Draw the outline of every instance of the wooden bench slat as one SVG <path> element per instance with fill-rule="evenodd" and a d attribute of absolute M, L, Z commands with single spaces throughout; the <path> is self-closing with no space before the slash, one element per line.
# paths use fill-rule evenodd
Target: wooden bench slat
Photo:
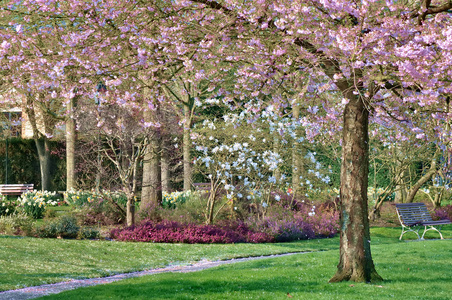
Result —
<path fill-rule="evenodd" d="M 0 194 L 5 195 L 20 195 L 29 191 L 33 191 L 34 187 L 34 184 L 0 184 Z"/>

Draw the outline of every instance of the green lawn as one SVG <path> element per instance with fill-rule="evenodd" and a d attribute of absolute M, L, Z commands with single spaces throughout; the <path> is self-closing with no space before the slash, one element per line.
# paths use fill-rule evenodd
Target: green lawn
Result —
<path fill-rule="evenodd" d="M 104 299 L 230 299 L 290 299 L 287 293 L 295 299 L 449 299 L 452 294 L 452 240 L 433 240 L 406 242 L 399 242 L 400 228 L 372 228 L 372 251 L 377 270 L 385 280 L 381 285 L 356 284 L 348 283 L 328 284 L 328 279 L 334 274 L 338 258 L 338 238 L 277 244 L 195 245 L 127 243 L 98 241 L 20 239 L 8 237 L 0 239 L 0 244 L 8 246 L 0 248 L 0 263 L 7 280 L 1 279 L 2 290 L 74 278 L 101 276 L 113 273 L 139 270 L 206 259 L 222 259 L 255 255 L 300 251 L 322 251 L 222 266 L 213 269 L 192 273 L 159 274 L 126 280 L 106 285 L 78 289 L 47 297 L 49 299 L 81 299 L 85 298 Z M 446 226 L 443 231 L 445 238 L 452 238 L 452 226 Z M 404 239 L 414 238 L 414 234 L 405 234 Z M 436 238 L 437 234 L 429 233 L 428 238 Z"/>
<path fill-rule="evenodd" d="M 374 258 L 378 272 L 386 279 L 379 285 L 359 284 L 347 282 L 328 284 L 328 279 L 334 274 L 338 255 L 337 250 L 296 255 L 288 257 L 274 258 L 231 265 L 222 266 L 212 269 L 194 273 L 172 273 L 153 275 L 116 282 L 111 284 L 80 289 L 42 298 L 46 299 L 190 299 L 289 299 L 289 295 L 296 299 L 450 299 L 452 292 L 452 240 L 440 241 L 435 240 L 409 243 L 384 244 L 375 246 L 373 250 Z"/>
<path fill-rule="evenodd" d="M 176 264 L 184 264 L 205 259 L 210 260 L 220 260 L 241 257 L 265 255 L 292 252 L 338 249 L 338 238 L 331 239 L 272 244 L 253 244 L 205 245 L 138 243 L 106 241 L 43 239 L 0 236 L 0 291 L 63 281 L 73 278 L 89 278 L 161 267 Z"/>

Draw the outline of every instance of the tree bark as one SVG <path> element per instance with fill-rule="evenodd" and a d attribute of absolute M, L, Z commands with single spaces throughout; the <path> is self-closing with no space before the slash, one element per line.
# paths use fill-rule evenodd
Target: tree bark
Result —
<path fill-rule="evenodd" d="M 128 193 L 127 195 L 126 214 L 126 218 L 127 226 L 133 226 L 135 223 L 135 197 L 133 193 Z"/>
<path fill-rule="evenodd" d="M 191 154 L 190 156 L 191 148 L 191 140 L 190 136 L 191 128 L 191 111 L 189 105 L 184 105 L 184 116 L 185 120 L 183 134 L 183 168 L 184 180 L 183 191 L 187 191 L 191 190 L 192 184 L 192 177 Z"/>
<path fill-rule="evenodd" d="M 28 119 L 32 128 L 33 133 L 33 137 L 37 150 L 39 160 L 40 164 L 41 186 L 41 191 L 50 190 L 50 149 L 47 137 L 40 132 L 38 128 L 38 123 L 35 111 L 34 104 L 34 99 L 32 95 L 28 94 L 26 97 L 26 103 L 25 110 Z"/>
<path fill-rule="evenodd" d="M 73 117 L 74 99 L 70 99 L 68 106 L 68 114 L 66 121 L 66 169 L 67 173 L 66 184 L 66 191 L 68 191 L 75 188 L 75 152 L 76 134 L 76 130 L 75 121 Z"/>
<path fill-rule="evenodd" d="M 170 189 L 170 169 L 169 156 L 167 147 L 164 146 L 166 145 L 162 145 L 161 158 L 161 180 L 162 192 L 164 192 L 169 193 Z"/>
<path fill-rule="evenodd" d="M 143 176 L 142 181 L 141 204 L 141 209 L 149 209 L 151 203 L 161 204 L 162 198 L 161 176 L 160 161 L 161 146 L 159 129 L 157 128 L 153 130 L 149 140 L 149 144 L 145 146 L 147 147 L 143 160 Z M 143 114 L 145 114 L 144 118 L 146 122 L 153 121 L 158 111 L 152 111 L 148 110 Z"/>
<path fill-rule="evenodd" d="M 409 192 L 406 199 L 406 203 L 412 203 L 414 199 L 415 196 L 421 187 L 429 180 L 430 180 L 433 175 L 437 173 L 436 164 L 436 154 L 434 158 L 432 161 L 431 166 L 428 172 L 417 181 L 409 191 Z"/>
<path fill-rule="evenodd" d="M 50 171 L 50 151 L 48 139 L 44 137 L 40 138 L 34 138 L 35 143 L 37 150 L 40 164 L 41 184 L 41 190 L 44 191 L 49 191 L 50 189 L 50 180 L 51 176 Z"/>
<path fill-rule="evenodd" d="M 149 176 L 151 186 L 150 190 L 149 199 L 151 203 L 155 203 L 156 205 L 160 205 L 162 201 L 162 196 L 161 173 L 161 167 L 160 163 L 161 159 L 161 150 L 160 135 L 157 131 L 159 130 L 157 128 L 153 137 L 150 142 L 150 150 L 151 155 L 150 160 L 150 178 Z"/>
<path fill-rule="evenodd" d="M 369 164 L 368 155 L 368 124 L 369 114 L 364 104 L 362 99 L 356 96 L 350 90 L 344 93 L 349 100 L 344 111 L 343 142 L 341 173 L 340 203 L 341 213 L 340 246 L 340 259 L 337 272 L 329 282 L 349 281 L 362 282 L 375 282 L 383 280 L 377 273 L 371 256 L 367 196 Z"/>
<path fill-rule="evenodd" d="M 302 160 L 302 148 L 298 142 L 294 141 L 292 149 L 292 183 L 293 195 L 294 199 L 298 199 L 301 196 L 302 192 L 300 176 L 301 176 L 303 167 Z M 298 102 L 292 105 L 292 109 L 294 121 L 298 121 L 300 117 L 300 107 Z M 297 137 L 301 137 L 297 133 Z"/>

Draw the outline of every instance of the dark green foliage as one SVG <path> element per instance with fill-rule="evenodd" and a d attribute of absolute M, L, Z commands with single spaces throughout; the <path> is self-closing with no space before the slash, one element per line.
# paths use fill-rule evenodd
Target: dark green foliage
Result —
<path fill-rule="evenodd" d="M 80 228 L 77 223 L 77 219 L 73 216 L 68 215 L 64 215 L 50 222 L 46 223 L 39 228 L 38 228 L 36 233 L 38 237 L 49 238 L 54 238 L 58 237 L 65 238 L 77 238 Z"/>
<path fill-rule="evenodd" d="M 6 216 L 0 216 L 0 234 L 17 235 L 29 236 L 32 235 L 34 226 L 34 220 L 24 214 L 13 214 Z"/>
<path fill-rule="evenodd" d="M 56 222 L 56 226 L 57 234 L 63 238 L 76 238 L 80 229 L 80 228 L 77 223 L 77 219 L 73 216 L 68 215 L 64 215 L 60 217 L 59 217 Z"/>
<path fill-rule="evenodd" d="M 34 140 L 32 139 L 10 138 L 8 141 L 8 161 L 6 165 L 6 141 L 4 140 L 0 141 L 0 183 L 5 183 L 6 179 L 6 169 L 7 167 L 8 179 L 8 183 L 33 183 L 35 188 L 40 190 L 41 186 L 40 170 L 39 161 Z M 52 141 L 50 142 L 51 152 L 51 190 L 65 190 L 65 179 L 66 175 L 64 153 L 65 146 L 60 142 Z"/>
<path fill-rule="evenodd" d="M 91 227 L 82 227 L 80 230 L 79 234 L 79 238 L 82 239 L 99 239 L 100 237 L 100 233 L 98 229 Z"/>
<path fill-rule="evenodd" d="M 57 236 L 56 222 L 52 221 L 53 222 L 46 223 L 36 229 L 36 234 L 38 237 L 45 238 L 56 238 Z"/>

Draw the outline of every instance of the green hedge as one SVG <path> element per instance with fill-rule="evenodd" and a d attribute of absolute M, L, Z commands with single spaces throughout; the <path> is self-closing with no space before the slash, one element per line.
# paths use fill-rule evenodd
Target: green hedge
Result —
<path fill-rule="evenodd" d="M 6 183 L 6 168 L 8 168 L 8 183 L 33 183 L 36 189 L 41 189 L 41 183 L 39 161 L 35 143 L 33 139 L 11 138 L 7 140 L 0 140 L 0 183 Z M 65 146 L 62 142 L 50 141 L 51 154 L 51 190 L 65 190 L 65 180 L 66 176 L 65 163 Z M 6 163 L 6 145 L 8 145 L 8 163 Z"/>

